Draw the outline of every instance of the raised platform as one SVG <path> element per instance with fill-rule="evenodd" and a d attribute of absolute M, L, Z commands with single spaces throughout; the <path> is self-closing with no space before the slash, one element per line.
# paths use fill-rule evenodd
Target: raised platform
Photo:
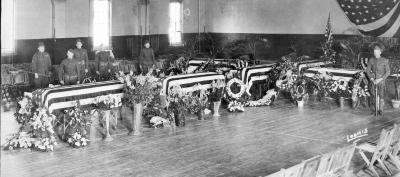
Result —
<path fill-rule="evenodd" d="M 150 128 L 143 128 L 142 136 L 126 136 L 127 130 L 122 128 L 118 130 L 116 137 L 110 142 L 99 141 L 84 149 L 74 149 L 62 144 L 57 147 L 55 151 L 50 153 L 23 151 L 1 151 L 1 176 L 265 176 L 281 169 L 292 166 L 304 160 L 319 154 L 329 152 L 349 144 L 346 140 L 346 135 L 368 128 L 368 136 L 362 138 L 360 142 L 376 138 L 382 128 L 390 127 L 395 123 L 400 123 L 400 110 L 388 110 L 384 117 L 373 117 L 365 110 L 340 109 L 336 105 L 319 102 L 315 104 L 307 105 L 302 111 L 294 105 L 284 101 L 280 101 L 274 105 L 269 107 L 247 108 L 245 113 L 232 113 L 222 112 L 221 118 L 210 118 L 203 121 L 195 120 L 189 120 L 186 127 L 178 127 L 174 130 L 167 128 L 156 129 Z"/>

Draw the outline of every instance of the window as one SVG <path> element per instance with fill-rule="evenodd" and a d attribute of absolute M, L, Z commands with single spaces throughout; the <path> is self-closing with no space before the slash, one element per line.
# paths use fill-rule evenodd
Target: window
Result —
<path fill-rule="evenodd" d="M 169 7 L 170 20 L 169 29 L 169 39 L 170 45 L 182 45 L 182 2 L 181 2 L 174 0 L 175 1 L 171 1 Z"/>
<path fill-rule="evenodd" d="M 95 49 L 100 49 L 98 48 L 103 47 L 103 49 L 109 49 L 110 47 L 111 24 L 111 8 L 110 1 L 108 0 L 94 0 L 93 9 L 93 45 Z"/>
<path fill-rule="evenodd" d="M 14 53 L 15 41 L 15 19 L 14 8 L 15 10 L 14 4 L 14 0 L 2 0 L 1 3 L 2 8 L 1 13 L 1 54 L 4 55 L 10 54 Z"/>

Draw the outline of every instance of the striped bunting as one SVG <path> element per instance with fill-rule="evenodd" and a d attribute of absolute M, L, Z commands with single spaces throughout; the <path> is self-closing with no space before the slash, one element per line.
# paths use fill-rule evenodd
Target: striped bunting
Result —
<path fill-rule="evenodd" d="M 211 88 L 211 85 L 212 81 L 217 80 L 225 80 L 225 76 L 221 74 L 219 74 L 215 72 L 205 72 L 207 73 L 203 73 L 189 74 L 172 76 L 168 77 L 163 80 L 162 91 L 160 91 L 166 95 L 168 95 L 168 94 L 169 89 L 173 86 L 179 86 L 181 87 L 183 91 L 188 92 L 194 91 L 192 87 L 198 84 L 202 85 L 201 86 L 200 89 L 206 89 Z"/>
<path fill-rule="evenodd" d="M 247 85 L 252 79 L 252 77 L 266 76 L 270 73 L 272 69 L 275 64 L 275 63 L 273 64 L 257 65 L 249 67 L 243 68 L 241 72 L 241 78 L 243 82 L 243 83 Z M 253 80 L 254 82 L 254 79 Z"/>
<path fill-rule="evenodd" d="M 297 67 L 299 75 L 300 74 L 306 70 L 306 69 L 316 67 L 323 67 L 331 64 L 331 62 L 322 61 L 318 60 L 310 60 L 306 61 L 298 62 L 295 64 Z"/>
<path fill-rule="evenodd" d="M 229 66 L 230 69 L 234 69 L 243 68 L 248 66 L 248 62 L 243 60 L 236 60 L 236 61 L 233 59 L 214 59 L 214 63 L 217 64 L 221 64 Z M 202 65 L 204 63 L 208 61 L 210 59 L 208 58 L 195 58 L 189 60 L 188 69 L 188 73 L 192 72 Z"/>

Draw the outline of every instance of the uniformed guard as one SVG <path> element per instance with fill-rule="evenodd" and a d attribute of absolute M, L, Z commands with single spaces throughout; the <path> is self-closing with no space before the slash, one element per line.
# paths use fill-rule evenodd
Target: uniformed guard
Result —
<path fill-rule="evenodd" d="M 144 47 L 141 51 L 139 58 L 138 64 L 139 66 L 140 72 L 145 73 L 148 71 L 148 67 L 149 68 L 156 65 L 155 55 L 153 50 L 154 49 L 150 48 L 150 42 L 148 41 L 146 41 L 144 45 Z"/>
<path fill-rule="evenodd" d="M 77 39 L 76 42 L 76 46 L 77 48 L 73 50 L 74 56 L 74 58 L 78 63 L 81 75 L 82 76 L 78 79 L 82 82 L 84 78 L 83 78 L 85 74 L 87 74 L 89 70 L 88 69 L 88 54 L 86 49 L 82 48 L 83 44 L 83 42 L 79 39 Z"/>
<path fill-rule="evenodd" d="M 114 56 L 112 52 L 113 51 L 107 50 L 99 50 L 101 51 L 97 51 L 95 55 L 96 67 L 96 73 L 102 78 L 107 75 L 111 74 L 112 64 L 114 61 Z"/>
<path fill-rule="evenodd" d="M 69 85 L 78 84 L 81 82 L 79 81 L 80 75 L 80 66 L 77 61 L 73 59 L 74 54 L 72 49 L 69 49 L 67 52 L 67 56 L 69 56 L 65 59 L 64 59 L 60 65 L 59 72 L 59 79 L 61 84 L 64 85 Z"/>
<path fill-rule="evenodd" d="M 384 46 L 382 44 L 376 43 L 372 45 L 372 46 L 374 53 L 374 57 L 373 57 L 369 59 L 366 72 L 372 84 L 372 93 L 374 96 L 376 105 L 375 106 L 375 111 L 380 115 L 384 114 L 383 113 L 384 104 L 385 86 L 385 82 L 386 78 L 390 75 L 390 71 L 389 60 L 381 56 L 382 51 L 384 50 Z"/>
<path fill-rule="evenodd" d="M 32 59 L 32 70 L 35 74 L 34 75 L 34 84 L 35 88 L 43 88 L 48 87 L 51 73 L 51 66 L 52 68 L 50 56 L 46 51 L 45 53 L 45 46 L 43 42 L 39 42 L 38 46 L 38 50 L 34 55 Z"/>

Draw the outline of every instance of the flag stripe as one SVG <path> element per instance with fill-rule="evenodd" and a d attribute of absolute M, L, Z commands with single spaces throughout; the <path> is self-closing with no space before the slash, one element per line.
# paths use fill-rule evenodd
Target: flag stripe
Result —
<path fill-rule="evenodd" d="M 389 20 L 384 26 L 381 26 L 381 27 L 374 30 L 369 31 L 359 30 L 362 34 L 372 36 L 379 36 L 383 34 L 390 29 L 391 26 L 396 22 L 398 17 L 399 17 L 400 12 L 400 8 L 398 7 L 397 7 L 395 12 Z"/>

